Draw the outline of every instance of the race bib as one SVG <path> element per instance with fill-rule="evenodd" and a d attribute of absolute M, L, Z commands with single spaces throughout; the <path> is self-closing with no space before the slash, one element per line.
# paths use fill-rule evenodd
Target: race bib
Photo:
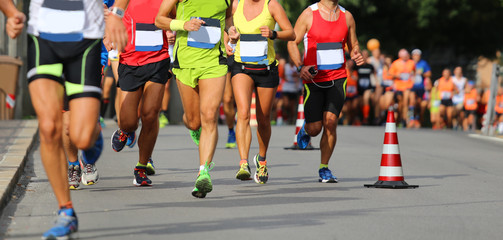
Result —
<path fill-rule="evenodd" d="M 357 93 L 357 90 L 356 86 L 347 86 L 347 93 L 349 94 L 353 94 Z"/>
<path fill-rule="evenodd" d="M 436 100 L 434 101 L 433 102 L 433 107 L 439 107 L 441 103 L 441 101 L 440 100 Z"/>
<path fill-rule="evenodd" d="M 423 83 L 423 79 L 421 75 L 417 74 L 416 76 L 415 74 L 414 83 L 416 85 L 422 85 Z"/>
<path fill-rule="evenodd" d="M 164 32 L 153 24 L 140 23 L 136 23 L 135 34 L 135 51 L 145 52 L 146 51 L 160 51 L 162 48 L 164 42 L 163 37 Z"/>
<path fill-rule="evenodd" d="M 81 41 L 83 38 L 83 31 L 86 17 L 83 0 L 45 0 L 42 5 L 39 11 L 37 28 L 38 28 L 40 38 L 55 42 L 72 42 Z"/>
<path fill-rule="evenodd" d="M 220 22 L 218 19 L 204 18 L 198 18 L 206 22 L 204 23 L 198 31 L 192 31 L 188 33 L 187 45 L 191 47 L 207 49 L 212 49 L 220 41 L 222 33 L 221 34 Z"/>
<path fill-rule="evenodd" d="M 441 99 L 445 100 L 446 99 L 450 99 L 452 97 L 452 93 L 448 91 L 444 91 L 442 92 L 441 93 Z"/>
<path fill-rule="evenodd" d="M 343 66 L 344 62 L 344 52 L 342 47 L 342 43 L 338 42 L 332 43 L 317 43 L 317 66 L 318 70 L 334 70 L 339 69 Z"/>
<path fill-rule="evenodd" d="M 370 79 L 366 78 L 360 78 L 358 82 L 361 87 L 364 88 L 368 88 L 370 85 Z"/>
<path fill-rule="evenodd" d="M 259 62 L 267 58 L 268 48 L 268 40 L 264 37 L 259 34 L 242 34 L 240 37 L 240 56 L 242 62 Z"/>
<path fill-rule="evenodd" d="M 401 73 L 400 76 L 400 80 L 404 81 L 408 81 L 410 78 L 410 74 L 408 73 Z"/>
<path fill-rule="evenodd" d="M 475 104 L 475 100 L 473 99 L 468 99 L 466 103 L 467 105 L 471 105 Z"/>
<path fill-rule="evenodd" d="M 114 61 L 118 61 L 119 59 L 119 54 L 117 50 L 113 49 L 108 52 L 108 56 L 109 60 Z"/>
<path fill-rule="evenodd" d="M 382 83 L 383 86 L 387 87 L 391 87 L 393 84 L 393 80 L 383 80 Z"/>

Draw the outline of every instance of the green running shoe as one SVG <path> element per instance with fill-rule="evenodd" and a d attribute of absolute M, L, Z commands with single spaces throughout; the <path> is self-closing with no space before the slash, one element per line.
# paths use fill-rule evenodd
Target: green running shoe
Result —
<path fill-rule="evenodd" d="M 209 174 L 209 171 L 213 168 L 213 164 L 208 165 L 206 163 L 204 169 L 200 170 L 199 175 L 196 180 L 195 184 L 195 188 L 193 189 L 192 194 L 195 197 L 199 198 L 203 198 L 207 195 L 206 194 L 212 191 L 212 185 L 211 178 Z"/>
<path fill-rule="evenodd" d="M 266 161 L 260 162 L 258 159 L 258 153 L 254 158 L 254 162 L 256 167 L 256 171 L 254 175 L 254 179 L 256 183 L 260 184 L 264 184 L 267 183 L 268 179 L 268 175 L 267 166 L 266 167 L 267 162 Z"/>
<path fill-rule="evenodd" d="M 240 168 L 236 174 L 236 179 L 243 180 L 241 181 L 251 180 L 250 175 L 251 177 L 251 171 L 248 163 L 244 163 L 240 165 Z"/>
<path fill-rule="evenodd" d="M 146 174 L 149 175 L 155 175 L 155 168 L 152 158 L 149 158 L 146 169 Z"/>
<path fill-rule="evenodd" d="M 200 135 L 201 133 L 201 128 L 199 128 L 199 129 L 195 131 L 191 130 L 189 130 L 191 137 L 194 143 L 198 146 L 199 146 Z"/>
<path fill-rule="evenodd" d="M 159 117 L 159 128 L 163 128 L 167 125 L 169 124 L 168 118 L 167 118 L 165 114 L 161 113 Z"/>

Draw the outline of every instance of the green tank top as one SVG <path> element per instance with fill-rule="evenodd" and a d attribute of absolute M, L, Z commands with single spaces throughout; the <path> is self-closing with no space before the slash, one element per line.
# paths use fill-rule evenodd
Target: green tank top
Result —
<path fill-rule="evenodd" d="M 267 26 L 272 30 L 274 30 L 276 22 L 269 12 L 268 5 L 271 0 L 264 0 L 263 11 L 256 17 L 248 21 L 244 15 L 244 2 L 247 0 L 241 0 L 238 4 L 237 8 L 233 16 L 234 25 L 240 34 L 240 38 L 237 43 L 234 56 L 236 62 L 251 64 L 264 64 L 271 65 L 275 60 L 274 40 L 269 39 L 261 36 L 261 32 L 259 28 L 263 26 Z"/>
<path fill-rule="evenodd" d="M 209 67 L 227 64 L 225 47 L 223 43 L 223 33 L 225 26 L 226 11 L 229 6 L 229 0 L 185 0 L 182 2 L 178 2 L 176 8 L 176 15 L 178 20 L 188 21 L 193 18 L 200 18 L 207 23 L 201 27 L 199 31 L 192 32 L 182 31 L 177 31 L 176 36 L 176 40 L 174 48 L 174 57 L 173 68 L 192 68 Z"/>

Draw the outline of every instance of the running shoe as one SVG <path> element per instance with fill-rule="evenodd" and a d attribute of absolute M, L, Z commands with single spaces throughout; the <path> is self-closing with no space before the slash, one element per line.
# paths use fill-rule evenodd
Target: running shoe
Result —
<path fill-rule="evenodd" d="M 127 140 L 126 144 L 129 148 L 133 148 L 135 146 L 136 142 L 136 134 L 135 132 L 131 132 L 127 134 Z"/>
<path fill-rule="evenodd" d="M 134 174 L 135 178 L 133 182 L 134 185 L 137 186 L 150 186 L 152 185 L 152 181 L 147 177 L 146 172 L 146 167 L 136 166 L 134 170 Z"/>
<path fill-rule="evenodd" d="M 72 236 L 72 234 L 78 231 L 78 221 L 77 217 L 73 208 L 64 208 L 59 210 L 57 219 L 55 223 L 55 226 L 50 229 L 43 234 L 42 239 L 47 240 L 58 239 L 70 239 Z"/>
<path fill-rule="evenodd" d="M 103 148 L 103 136 L 100 130 L 99 136 L 95 142 L 94 146 L 86 150 L 83 150 L 82 152 L 82 156 L 85 163 L 91 164 L 95 164 L 99 158 L 102 152 Z"/>
<path fill-rule="evenodd" d="M 199 198 L 203 198 L 207 195 L 206 194 L 212 191 L 212 185 L 211 178 L 209 172 L 213 167 L 213 163 L 212 165 L 211 163 L 209 167 L 206 163 L 204 169 L 200 170 L 199 174 L 196 180 L 194 190 L 193 188 L 192 195 L 195 197 Z"/>
<path fill-rule="evenodd" d="M 169 124 L 168 118 L 167 118 L 165 114 L 161 113 L 159 117 L 159 126 L 160 128 L 164 128 L 165 126 Z"/>
<path fill-rule="evenodd" d="M 254 162 L 256 167 L 256 171 L 254 175 L 254 179 L 256 183 L 263 184 L 267 183 L 268 179 L 268 174 L 267 170 L 266 161 L 264 161 L 262 162 L 258 160 L 259 156 L 257 153 L 254 158 Z"/>
<path fill-rule="evenodd" d="M 146 174 L 149 175 L 154 175 L 155 173 L 155 166 L 154 166 L 152 158 L 149 158 L 146 169 Z"/>
<path fill-rule="evenodd" d="M 337 183 L 338 181 L 337 179 L 328 168 L 324 167 L 319 169 L 319 178 L 320 176 L 319 182 L 326 183 Z"/>
<path fill-rule="evenodd" d="M 123 149 L 126 144 L 128 139 L 128 135 L 124 132 L 122 130 L 118 129 L 113 134 L 111 138 L 111 144 L 112 148 L 115 152 L 119 152 Z"/>
<path fill-rule="evenodd" d="M 304 149 L 309 145 L 311 138 L 307 133 L 305 130 L 305 121 L 302 127 L 299 131 L 297 135 L 297 142 L 298 146 L 302 149 Z"/>
<path fill-rule="evenodd" d="M 194 143 L 198 146 L 199 146 L 200 135 L 201 133 L 201 128 L 199 128 L 199 129 L 195 131 L 191 130 L 189 130 L 191 137 Z"/>
<path fill-rule="evenodd" d="M 68 169 L 68 173 L 69 189 L 73 190 L 78 189 L 79 186 L 81 181 L 81 173 L 82 175 L 81 169 L 79 165 L 74 165 L 70 164 Z"/>
<path fill-rule="evenodd" d="M 247 180 L 251 180 L 250 175 L 251 177 L 251 171 L 248 163 L 242 163 L 240 166 L 240 168 L 236 174 L 236 179 L 242 180 L 243 181 Z"/>
<path fill-rule="evenodd" d="M 227 138 L 226 148 L 235 148 L 236 146 L 236 138 L 234 130 L 229 130 L 228 139 Z"/>
<path fill-rule="evenodd" d="M 81 182 L 85 185 L 93 185 L 97 183 L 99 179 L 99 176 L 98 171 L 95 165 L 96 164 L 91 164 L 86 162 L 85 158 L 84 157 L 83 153 L 79 158 L 80 168 L 82 169 L 82 173 Z"/>

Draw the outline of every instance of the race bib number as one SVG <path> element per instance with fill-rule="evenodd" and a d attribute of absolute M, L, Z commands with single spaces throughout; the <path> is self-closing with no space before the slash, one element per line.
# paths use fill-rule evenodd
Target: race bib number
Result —
<path fill-rule="evenodd" d="M 422 85 L 423 83 L 423 79 L 421 75 L 417 74 L 414 79 L 415 79 L 414 84 L 417 85 Z"/>
<path fill-rule="evenodd" d="M 220 22 L 218 19 L 204 18 L 198 18 L 206 22 L 204 23 L 198 31 L 192 31 L 188 33 L 187 45 L 191 47 L 207 49 L 212 49 L 220 41 L 222 34 L 220 26 Z"/>
<path fill-rule="evenodd" d="M 391 87 L 393 84 L 393 80 L 383 80 L 382 85 L 386 87 Z"/>
<path fill-rule="evenodd" d="M 357 93 L 357 89 L 356 86 L 347 86 L 347 93 L 351 95 Z"/>
<path fill-rule="evenodd" d="M 81 41 L 83 38 L 83 31 L 86 17 L 84 9 L 84 4 L 82 0 L 45 0 L 42 5 L 39 11 L 37 28 L 39 32 L 39 36 L 44 39 L 55 42 L 72 42 Z"/>
<path fill-rule="evenodd" d="M 370 85 L 370 79 L 366 78 L 361 78 L 360 80 L 359 78 L 359 82 L 358 80 L 360 86 L 363 88 L 368 88 Z"/>
<path fill-rule="evenodd" d="M 433 102 L 433 106 L 435 107 L 439 107 L 441 102 L 440 100 L 436 100 L 434 101 Z"/>
<path fill-rule="evenodd" d="M 475 104 L 475 100 L 473 99 L 468 99 L 467 101 L 467 105 L 471 105 Z"/>
<path fill-rule="evenodd" d="M 334 42 L 332 43 L 317 43 L 317 51 L 316 49 L 317 57 L 317 66 L 318 70 L 334 70 L 339 69 L 343 66 L 344 62 L 344 52 L 342 47 L 342 43 L 338 42 Z"/>
<path fill-rule="evenodd" d="M 441 99 L 445 100 L 446 99 L 450 99 L 452 97 L 452 93 L 448 91 L 444 91 L 442 92 L 441 93 Z"/>
<path fill-rule="evenodd" d="M 259 62 L 267 58 L 268 48 L 268 40 L 264 37 L 259 34 L 242 34 L 239 41 L 240 57 L 242 62 Z"/>
<path fill-rule="evenodd" d="M 161 51 L 164 42 L 163 37 L 164 32 L 153 24 L 140 23 L 136 23 L 135 36 L 135 51 L 145 52 L 146 51 Z"/>

